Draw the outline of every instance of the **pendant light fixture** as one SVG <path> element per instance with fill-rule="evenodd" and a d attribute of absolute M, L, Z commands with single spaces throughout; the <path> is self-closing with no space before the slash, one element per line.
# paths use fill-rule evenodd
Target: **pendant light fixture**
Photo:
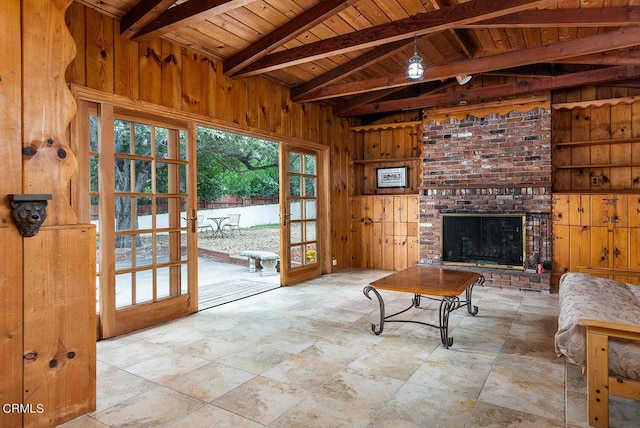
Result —
<path fill-rule="evenodd" d="M 423 79 L 424 67 L 422 58 L 418 55 L 417 48 L 417 34 L 414 38 L 414 55 L 410 58 L 407 71 L 407 80 L 412 81 L 419 81 Z"/>

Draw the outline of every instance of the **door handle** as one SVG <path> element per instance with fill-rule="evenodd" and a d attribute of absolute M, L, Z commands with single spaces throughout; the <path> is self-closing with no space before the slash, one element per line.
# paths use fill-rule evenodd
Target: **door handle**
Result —
<path fill-rule="evenodd" d="M 195 210 L 192 210 L 191 213 L 191 217 L 183 217 L 183 219 L 187 221 L 191 221 L 191 232 L 194 233 L 196 232 L 196 224 L 197 218 Z"/>

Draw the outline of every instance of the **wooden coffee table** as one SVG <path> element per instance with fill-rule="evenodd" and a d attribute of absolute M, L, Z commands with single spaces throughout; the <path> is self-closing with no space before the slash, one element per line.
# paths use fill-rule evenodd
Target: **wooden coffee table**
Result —
<path fill-rule="evenodd" d="M 370 299 L 369 294 L 372 290 L 378 299 L 380 308 L 380 326 L 376 330 L 376 325 L 372 323 L 372 331 L 377 335 L 382 334 L 385 322 L 408 322 L 421 324 L 436 328 L 440 330 L 442 344 L 448 349 L 453 343 L 453 338 L 448 336 L 448 320 L 451 312 L 465 306 L 470 314 L 474 316 L 478 313 L 478 306 L 472 306 L 471 300 L 473 287 L 484 283 L 484 277 L 480 274 L 471 271 L 415 266 L 394 273 L 373 282 L 362 290 L 365 296 Z M 420 305 L 421 298 L 440 301 L 439 318 L 439 324 L 435 325 L 419 321 L 408 320 L 390 319 Z M 413 293 L 411 306 L 391 315 L 385 316 L 385 309 L 382 297 L 377 290 L 386 290 Z M 464 292 L 466 300 L 461 300 L 459 296 Z"/>

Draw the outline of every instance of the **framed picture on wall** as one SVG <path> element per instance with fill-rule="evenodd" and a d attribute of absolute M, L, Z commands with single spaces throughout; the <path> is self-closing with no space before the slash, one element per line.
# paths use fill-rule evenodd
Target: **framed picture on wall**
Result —
<path fill-rule="evenodd" d="M 404 188 L 408 187 L 408 167 L 404 166 L 403 167 L 381 168 L 376 168 L 376 184 L 378 188 Z"/>

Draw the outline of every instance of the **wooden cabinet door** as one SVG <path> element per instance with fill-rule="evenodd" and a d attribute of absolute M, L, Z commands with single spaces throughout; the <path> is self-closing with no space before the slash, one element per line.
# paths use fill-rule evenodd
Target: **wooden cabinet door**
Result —
<path fill-rule="evenodd" d="M 589 266 L 591 267 L 612 268 L 612 245 L 613 235 L 608 227 L 593 227 L 591 230 L 591 262 Z M 580 244 L 572 242 L 572 252 L 576 251 Z"/>
<path fill-rule="evenodd" d="M 570 257 L 571 253 L 570 248 L 570 230 L 568 225 L 554 224 L 553 226 L 552 249 L 552 274 L 556 280 L 564 273 L 570 270 Z"/>
<path fill-rule="evenodd" d="M 590 195 L 569 195 L 569 225 L 590 226 L 591 224 L 591 199 Z"/>
<path fill-rule="evenodd" d="M 613 211 L 612 215 L 611 222 L 615 227 L 621 228 L 625 228 L 629 226 L 628 195 L 616 195 L 614 199 Z"/>
<path fill-rule="evenodd" d="M 566 194 L 554 194 L 552 198 L 552 221 L 554 225 L 570 225 L 570 209 L 569 207 L 570 195 Z"/>
<path fill-rule="evenodd" d="M 640 270 L 640 227 L 629 228 L 629 242 L 628 251 L 629 269 L 634 270 Z M 640 277 L 631 277 L 629 282 L 636 284 L 640 284 Z"/>
<path fill-rule="evenodd" d="M 371 220 L 375 222 L 391 221 L 389 212 L 391 201 L 389 197 L 385 196 L 374 196 L 366 199 L 370 199 L 371 215 Z"/>
<path fill-rule="evenodd" d="M 569 262 L 569 270 L 573 272 L 578 272 L 580 267 L 586 267 L 591 266 L 592 251 L 591 250 L 591 228 L 587 226 L 569 226 L 569 237 L 566 250 L 568 252 Z"/>
<path fill-rule="evenodd" d="M 604 227 L 609 225 L 614 214 L 614 209 L 615 199 L 610 195 L 592 195 L 592 217 L 591 224 L 595 227 Z"/>
<path fill-rule="evenodd" d="M 629 227 L 634 228 L 640 228 L 640 195 L 629 195 L 628 200 L 628 204 L 627 208 L 628 212 L 628 223 Z"/>

